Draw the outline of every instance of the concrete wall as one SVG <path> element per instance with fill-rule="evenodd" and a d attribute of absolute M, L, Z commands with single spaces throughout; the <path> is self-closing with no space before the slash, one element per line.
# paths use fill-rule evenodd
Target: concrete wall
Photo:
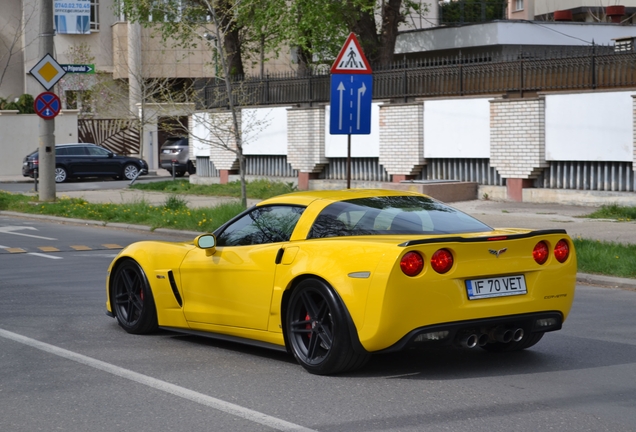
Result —
<path fill-rule="evenodd" d="M 25 156 L 39 147 L 39 131 L 40 117 L 34 114 L 17 114 L 17 111 L 0 111 L 0 154 L 4 155 L 0 159 L 0 176 L 12 176 L 21 175 L 22 162 Z M 77 142 L 77 111 L 69 110 L 63 112 L 55 118 L 55 136 L 56 144 Z"/>

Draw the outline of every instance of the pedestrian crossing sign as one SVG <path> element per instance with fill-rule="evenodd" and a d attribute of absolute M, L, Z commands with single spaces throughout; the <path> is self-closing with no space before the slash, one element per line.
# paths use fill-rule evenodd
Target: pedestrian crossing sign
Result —
<path fill-rule="evenodd" d="M 354 33 L 351 33 L 344 44 L 331 69 L 331 74 L 371 74 L 372 72 L 370 65 L 363 52 Z"/>

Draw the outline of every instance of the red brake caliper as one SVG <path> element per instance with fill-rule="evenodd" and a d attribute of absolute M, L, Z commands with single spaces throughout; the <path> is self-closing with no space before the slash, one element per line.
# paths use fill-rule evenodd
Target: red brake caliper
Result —
<path fill-rule="evenodd" d="M 307 330 L 311 330 L 312 326 L 311 325 L 311 319 L 308 313 L 305 318 L 306 321 L 308 321 L 306 328 Z M 311 338 L 311 332 L 308 333 L 308 338 Z"/>

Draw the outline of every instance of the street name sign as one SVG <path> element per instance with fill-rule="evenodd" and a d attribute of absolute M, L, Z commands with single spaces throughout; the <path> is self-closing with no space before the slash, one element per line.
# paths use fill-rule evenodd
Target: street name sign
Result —
<path fill-rule="evenodd" d="M 95 73 L 95 68 L 94 64 L 62 64 L 61 67 L 66 73 L 93 74 Z"/>
<path fill-rule="evenodd" d="M 46 54 L 29 72 L 47 91 L 51 89 L 66 73 L 66 72 L 50 54 Z"/>
<path fill-rule="evenodd" d="M 34 108 L 38 116 L 46 120 L 52 119 L 60 113 L 61 107 L 61 102 L 58 96 L 51 92 L 43 92 L 36 97 L 34 101 Z"/>
<path fill-rule="evenodd" d="M 354 34 L 351 33 L 342 48 L 331 69 L 330 104 L 330 134 L 336 135 L 371 134 L 372 78 L 372 70 Z"/>

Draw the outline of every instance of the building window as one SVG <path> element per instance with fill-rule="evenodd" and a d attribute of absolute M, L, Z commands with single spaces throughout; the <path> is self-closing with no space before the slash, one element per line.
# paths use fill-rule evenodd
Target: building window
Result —
<path fill-rule="evenodd" d="M 99 22 L 99 0 L 91 0 L 90 3 L 91 4 L 90 11 L 90 29 L 93 30 L 99 30 L 100 27 Z"/>
<path fill-rule="evenodd" d="M 523 0 L 515 0 L 515 9 L 516 11 L 520 11 L 524 9 L 524 7 Z"/>

